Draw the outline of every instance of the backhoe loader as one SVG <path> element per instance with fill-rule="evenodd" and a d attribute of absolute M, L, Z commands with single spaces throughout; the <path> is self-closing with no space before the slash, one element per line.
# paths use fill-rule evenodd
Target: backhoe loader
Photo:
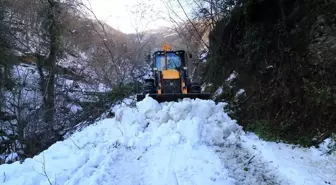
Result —
<path fill-rule="evenodd" d="M 171 50 L 171 46 L 167 45 L 163 45 L 161 50 L 154 52 L 151 62 L 152 62 L 152 78 L 144 79 L 144 83 L 143 88 L 141 94 L 137 94 L 137 101 L 143 100 L 147 95 L 153 98 L 159 102 L 173 101 L 177 101 L 184 98 L 199 99 L 210 99 L 210 94 L 206 93 L 201 93 L 201 88 L 199 84 L 191 81 L 187 73 L 186 56 L 186 52 L 183 50 Z M 191 55 L 188 56 L 191 58 Z"/>

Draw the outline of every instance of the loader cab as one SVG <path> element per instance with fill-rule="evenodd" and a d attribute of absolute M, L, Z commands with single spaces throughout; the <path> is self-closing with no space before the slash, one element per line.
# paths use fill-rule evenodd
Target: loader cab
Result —
<path fill-rule="evenodd" d="M 154 79 L 155 92 L 159 94 L 164 93 L 187 93 L 187 87 L 188 83 L 187 74 L 187 69 L 186 65 L 185 52 L 184 50 L 180 50 L 168 51 L 161 50 L 153 53 L 152 60 L 152 70 Z"/>
<path fill-rule="evenodd" d="M 153 58 L 154 69 L 160 71 L 169 70 L 173 70 L 186 69 L 185 52 L 186 51 L 181 50 L 179 51 L 158 51 L 154 53 Z"/>

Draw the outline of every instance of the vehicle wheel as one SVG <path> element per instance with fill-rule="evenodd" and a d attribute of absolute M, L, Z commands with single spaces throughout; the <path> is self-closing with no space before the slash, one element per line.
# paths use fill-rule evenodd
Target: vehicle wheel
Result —
<path fill-rule="evenodd" d="M 198 83 L 192 82 L 189 86 L 189 90 L 187 90 L 191 93 L 200 93 L 201 91 L 201 87 Z"/>
<path fill-rule="evenodd" d="M 149 79 L 145 81 L 143 88 L 143 94 L 155 93 L 155 91 L 154 80 L 150 79 Z"/>

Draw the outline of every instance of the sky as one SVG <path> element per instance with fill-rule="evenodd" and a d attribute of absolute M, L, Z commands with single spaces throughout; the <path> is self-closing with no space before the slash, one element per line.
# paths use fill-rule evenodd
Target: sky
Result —
<path fill-rule="evenodd" d="M 141 31 L 150 29 L 154 29 L 160 26 L 168 26 L 171 24 L 167 21 L 163 21 L 157 13 L 161 9 L 161 16 L 167 11 L 163 4 L 161 0 L 90 0 L 91 5 L 93 10 L 96 15 L 100 20 L 105 22 L 114 28 L 119 30 L 125 33 L 135 33 L 137 27 Z M 140 15 L 145 15 L 140 20 Z M 140 10 L 137 13 L 136 10 Z"/>
<path fill-rule="evenodd" d="M 168 14 L 171 15 L 173 14 L 165 7 L 167 7 L 165 3 L 168 0 L 85 0 L 89 1 L 92 7 L 93 11 L 100 20 L 105 22 L 114 28 L 119 30 L 125 33 L 136 33 L 138 27 L 138 31 L 143 31 L 165 26 L 170 26 L 172 25 L 171 21 L 168 21 L 169 17 Z M 179 9 L 175 9 L 178 14 Z M 182 15 L 179 16 L 183 17 Z"/>

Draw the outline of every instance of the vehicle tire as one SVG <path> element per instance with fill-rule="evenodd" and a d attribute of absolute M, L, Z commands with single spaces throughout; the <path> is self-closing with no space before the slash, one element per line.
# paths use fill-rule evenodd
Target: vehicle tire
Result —
<path fill-rule="evenodd" d="M 148 80 L 145 80 L 145 82 L 143 86 L 143 94 L 155 93 L 155 91 L 154 80 L 150 79 L 146 79 Z"/>
<path fill-rule="evenodd" d="M 189 91 L 188 89 L 189 93 L 200 93 L 201 91 L 201 87 L 198 83 L 194 82 L 192 82 L 189 86 Z"/>

